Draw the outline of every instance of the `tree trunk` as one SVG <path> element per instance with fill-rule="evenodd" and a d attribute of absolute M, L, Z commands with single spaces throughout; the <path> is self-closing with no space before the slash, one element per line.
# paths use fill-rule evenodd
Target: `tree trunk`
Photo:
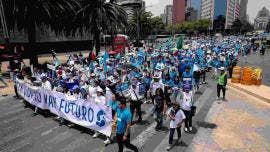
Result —
<path fill-rule="evenodd" d="M 27 51 L 29 55 L 30 59 L 30 64 L 33 64 L 34 66 L 38 65 L 38 56 L 37 56 L 38 54 L 36 48 L 36 26 L 34 21 L 30 22 L 29 23 L 27 31 L 28 33 L 28 38 L 29 46 Z"/>

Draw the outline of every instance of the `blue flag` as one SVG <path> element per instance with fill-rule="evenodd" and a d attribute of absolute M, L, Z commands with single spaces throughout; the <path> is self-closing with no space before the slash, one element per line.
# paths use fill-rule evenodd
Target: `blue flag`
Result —
<path fill-rule="evenodd" d="M 107 61 L 109 58 L 108 52 L 106 50 L 103 57 L 104 71 L 105 78 L 106 78 L 107 68 Z"/>

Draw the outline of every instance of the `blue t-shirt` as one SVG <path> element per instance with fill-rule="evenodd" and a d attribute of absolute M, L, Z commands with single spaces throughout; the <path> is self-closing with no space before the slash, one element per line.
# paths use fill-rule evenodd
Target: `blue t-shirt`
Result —
<path fill-rule="evenodd" d="M 131 114 L 130 109 L 127 108 L 123 109 L 119 109 L 118 107 L 117 112 L 117 129 L 116 133 L 119 134 L 124 134 L 126 130 L 127 124 L 131 122 Z"/>
<path fill-rule="evenodd" d="M 112 110 L 116 111 L 118 107 L 118 101 L 114 101 L 110 100 L 109 102 L 109 106 L 113 109 Z"/>

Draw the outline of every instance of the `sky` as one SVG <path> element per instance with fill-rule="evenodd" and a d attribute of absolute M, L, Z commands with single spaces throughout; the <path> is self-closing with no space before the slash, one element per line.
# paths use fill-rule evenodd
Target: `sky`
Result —
<path fill-rule="evenodd" d="M 249 15 L 249 19 L 251 23 L 253 23 L 258 11 L 264 7 L 264 6 L 268 9 L 270 10 L 270 0 L 250 0 L 248 1 L 247 14 Z M 151 11 L 155 16 L 158 16 L 164 12 L 165 5 L 172 4 L 173 0 L 144 0 L 146 3 L 146 9 L 147 11 Z"/>

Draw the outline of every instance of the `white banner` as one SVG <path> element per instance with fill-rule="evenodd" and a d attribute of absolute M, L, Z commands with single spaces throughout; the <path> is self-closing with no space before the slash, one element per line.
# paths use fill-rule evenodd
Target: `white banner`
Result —
<path fill-rule="evenodd" d="M 42 109 L 47 109 L 51 112 L 71 122 L 90 129 L 95 130 L 105 135 L 110 136 L 112 129 L 112 112 L 111 108 L 104 105 L 100 105 L 96 104 L 93 100 L 73 99 L 68 98 L 66 95 L 58 92 L 45 90 L 41 88 L 28 85 L 23 82 L 18 80 L 17 87 L 18 92 L 25 100 L 34 105 Z"/>

